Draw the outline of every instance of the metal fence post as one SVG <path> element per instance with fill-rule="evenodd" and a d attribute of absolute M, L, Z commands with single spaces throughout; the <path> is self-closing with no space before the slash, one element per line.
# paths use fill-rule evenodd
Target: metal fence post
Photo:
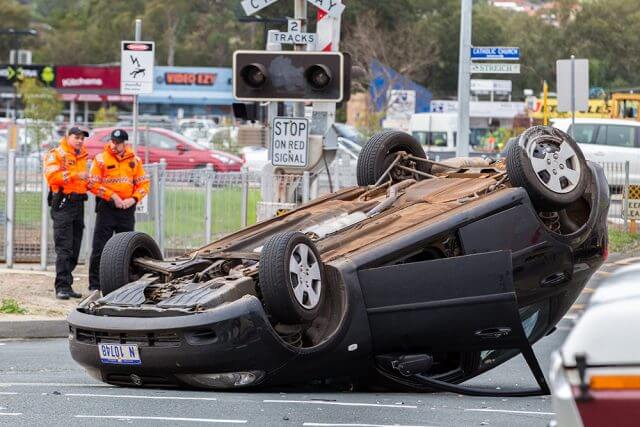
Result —
<path fill-rule="evenodd" d="M 14 237 L 15 215 L 15 193 L 16 171 L 16 155 L 15 150 L 9 150 L 7 167 L 6 210 L 5 248 L 6 262 L 7 268 L 12 268 L 14 261 Z"/>
<path fill-rule="evenodd" d="M 629 200 L 629 184 L 630 162 L 625 160 L 625 181 L 623 195 L 623 208 L 624 228 L 625 232 L 629 232 L 628 216 Z"/>
<path fill-rule="evenodd" d="M 159 180 L 159 206 L 160 204 L 158 221 L 160 225 L 160 232 L 158 242 L 159 247 L 162 253 L 164 253 L 164 221 L 165 199 L 166 174 L 166 170 L 167 162 L 163 157 L 160 161 Z"/>
<path fill-rule="evenodd" d="M 241 171 L 242 183 L 241 209 L 241 227 L 246 227 L 248 223 L 248 200 L 249 192 L 248 169 L 246 166 L 243 166 Z"/>
<path fill-rule="evenodd" d="M 206 176 L 206 181 L 205 214 L 205 245 L 210 241 L 212 233 L 212 197 L 213 175 L 214 171 L 212 163 L 208 163 L 205 170 Z"/>
<path fill-rule="evenodd" d="M 310 199 L 310 175 L 309 171 L 304 171 L 303 174 L 302 187 L 303 185 L 302 191 L 302 195 L 303 203 L 307 203 Z"/>
<path fill-rule="evenodd" d="M 48 218 L 49 214 L 48 203 L 48 191 L 49 193 L 48 184 L 45 176 L 42 172 L 41 181 L 41 187 L 41 226 L 40 265 L 41 270 L 45 271 L 47 267 L 48 245 Z"/>
<path fill-rule="evenodd" d="M 332 181 L 333 181 L 332 189 L 334 192 L 340 190 L 340 174 L 342 166 L 343 156 L 342 150 L 339 146 L 336 153 L 336 158 L 334 159 L 333 166 L 333 177 Z"/>
<path fill-rule="evenodd" d="M 153 203 L 152 210 L 153 208 L 154 228 L 155 240 L 159 243 L 161 238 L 161 234 L 162 230 L 160 220 L 160 209 L 159 172 L 159 163 L 154 163 L 152 170 L 152 189 L 155 193 L 153 199 Z"/>

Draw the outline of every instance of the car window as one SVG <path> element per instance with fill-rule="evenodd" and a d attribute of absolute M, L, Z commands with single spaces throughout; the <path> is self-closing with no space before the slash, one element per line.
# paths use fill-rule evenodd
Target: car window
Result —
<path fill-rule="evenodd" d="M 614 146 L 627 147 L 634 147 L 635 143 L 635 128 L 631 126 L 617 125 L 607 125 L 606 141 L 606 145 Z"/>
<path fill-rule="evenodd" d="M 603 125 L 602 124 L 599 128 L 595 142 L 596 145 L 606 145 L 607 126 Z"/>
<path fill-rule="evenodd" d="M 412 133 L 415 138 L 419 141 L 421 145 L 444 147 L 448 146 L 447 145 L 447 132 L 421 132 L 417 131 Z"/>
<path fill-rule="evenodd" d="M 165 135 L 155 132 L 149 132 L 150 147 L 166 150 L 176 150 L 177 142 L 173 139 Z"/>
<path fill-rule="evenodd" d="M 589 144 L 593 143 L 593 137 L 597 129 L 597 125 L 593 124 L 576 124 L 574 130 L 574 139 L 579 143 Z M 568 133 L 571 134 L 572 126 L 570 126 Z M 595 143 L 600 143 L 599 141 Z"/>

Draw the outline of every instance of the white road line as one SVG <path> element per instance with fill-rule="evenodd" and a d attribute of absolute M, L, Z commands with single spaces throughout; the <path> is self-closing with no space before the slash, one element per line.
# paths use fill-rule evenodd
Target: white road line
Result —
<path fill-rule="evenodd" d="M 188 418 L 166 417 L 135 416 L 110 416 L 88 415 L 75 415 L 75 418 L 105 419 L 126 420 L 142 420 L 165 421 L 195 422 L 204 423 L 216 423 L 239 424 L 246 424 L 247 420 L 212 419 L 200 418 Z"/>
<path fill-rule="evenodd" d="M 325 423 L 304 422 L 302 426 L 317 427 L 432 427 L 434 426 L 419 425 L 421 426 L 415 425 L 404 425 L 394 424 L 390 425 L 372 424 L 351 423 L 349 424 Z"/>
<path fill-rule="evenodd" d="M 217 398 L 193 397 L 166 396 L 154 396 L 132 395 L 123 395 L 101 394 L 89 394 L 69 393 L 65 393 L 64 396 L 75 397 L 87 397 L 110 398 L 139 399 L 145 399 L 168 400 L 188 400 L 211 401 L 217 401 Z"/>
<path fill-rule="evenodd" d="M 0 416 L 19 416 L 23 414 L 21 413 L 1 413 L 0 411 Z"/>
<path fill-rule="evenodd" d="M 100 387 L 115 388 L 117 387 L 106 384 L 77 383 L 40 383 L 18 382 L 4 382 L 0 383 L 0 387 L 15 386 L 39 386 L 62 387 Z"/>
<path fill-rule="evenodd" d="M 0 395 L 17 395 L 20 393 L 14 392 L 0 392 Z"/>
<path fill-rule="evenodd" d="M 394 424 L 390 425 L 372 424 L 351 423 L 349 424 L 325 423 L 304 422 L 302 426 L 317 427 L 432 427 L 434 426 L 419 425 L 421 426 L 415 425 L 406 425 Z"/>
<path fill-rule="evenodd" d="M 502 413 L 517 414 L 534 415 L 538 415 L 551 416 L 556 414 L 552 412 L 546 412 L 524 411 L 507 410 L 491 409 L 465 409 L 465 411 L 478 412 L 485 412 Z"/>
<path fill-rule="evenodd" d="M 328 405 L 347 406 L 370 407 L 400 408 L 403 409 L 417 409 L 417 406 L 409 405 L 402 405 L 380 404 L 359 403 L 337 402 L 328 401 L 312 400 L 307 400 L 303 401 L 299 400 L 263 400 L 263 403 L 294 403 L 305 404 Z"/>

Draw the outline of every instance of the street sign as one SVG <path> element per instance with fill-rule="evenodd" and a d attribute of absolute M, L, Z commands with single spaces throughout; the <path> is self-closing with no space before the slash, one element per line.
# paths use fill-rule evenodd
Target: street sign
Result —
<path fill-rule="evenodd" d="M 495 92 L 512 93 L 512 80 L 500 80 L 478 79 L 471 79 L 470 87 L 472 92 Z"/>
<path fill-rule="evenodd" d="M 471 59 L 480 61 L 485 60 L 507 60 L 516 61 L 520 59 L 520 51 L 519 47 L 471 47 Z"/>
<path fill-rule="evenodd" d="M 148 197 L 143 197 L 140 201 L 136 203 L 135 213 L 138 214 L 148 214 Z"/>
<path fill-rule="evenodd" d="M 247 15 L 251 15 L 275 3 L 280 0 L 242 0 L 241 4 L 246 14 Z"/>
<path fill-rule="evenodd" d="M 155 50 L 154 42 L 144 41 L 121 41 L 121 83 L 120 90 L 121 94 L 128 95 L 149 94 L 153 92 L 154 62 L 154 54 Z"/>
<path fill-rule="evenodd" d="M 343 13 L 345 6 L 342 2 L 342 0 L 307 0 L 309 3 L 326 12 L 333 17 L 338 17 Z M 241 4 L 246 14 L 247 15 L 251 15 L 277 2 L 279 0 L 242 0 Z"/>
<path fill-rule="evenodd" d="M 572 88 L 574 89 L 575 103 L 574 102 L 575 111 L 584 111 L 588 110 L 589 104 L 589 65 L 587 59 L 574 59 L 574 72 L 572 77 L 572 59 L 557 60 L 557 93 L 558 105 L 557 110 L 561 112 L 572 112 Z"/>
<path fill-rule="evenodd" d="M 342 0 L 306 0 L 311 4 L 324 11 L 329 15 L 333 17 L 339 17 L 343 12 L 345 8 L 345 4 L 342 4 Z"/>
<path fill-rule="evenodd" d="M 294 167 L 306 167 L 308 164 L 309 142 L 309 122 L 307 118 L 277 117 L 273 119 L 272 127 L 271 150 L 273 166 Z"/>
<path fill-rule="evenodd" d="M 502 74 L 520 74 L 520 64 L 504 63 L 472 63 L 470 66 L 470 73 L 479 73 Z"/>
<path fill-rule="evenodd" d="M 292 44 L 315 45 L 316 39 L 316 34 L 312 33 L 293 32 L 289 32 L 269 31 L 269 43 Z"/>
<path fill-rule="evenodd" d="M 300 33 L 302 29 L 302 20 L 298 19 L 288 19 L 288 32 L 291 33 Z"/>

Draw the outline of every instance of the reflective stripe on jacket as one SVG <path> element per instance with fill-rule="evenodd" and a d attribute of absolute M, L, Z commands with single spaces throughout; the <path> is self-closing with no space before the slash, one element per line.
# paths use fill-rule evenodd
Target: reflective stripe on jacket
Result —
<path fill-rule="evenodd" d="M 86 194 L 88 187 L 88 181 L 80 178 L 78 174 L 87 170 L 87 153 L 84 147 L 78 152 L 69 145 L 66 138 L 62 138 L 58 147 L 51 150 L 46 154 L 44 161 L 44 174 L 48 184 L 53 192 L 57 192 L 61 190 L 66 194 L 75 193 L 82 194 Z"/>
<path fill-rule="evenodd" d="M 131 197 L 135 198 L 138 202 L 148 194 L 150 186 L 150 182 L 149 178 L 145 173 L 142 162 L 133 152 L 129 147 L 126 148 L 125 153 L 121 156 L 114 152 L 108 144 L 103 151 L 95 157 L 90 172 L 89 189 L 93 194 L 106 200 L 110 200 L 114 193 L 118 195 L 123 200 Z"/>

